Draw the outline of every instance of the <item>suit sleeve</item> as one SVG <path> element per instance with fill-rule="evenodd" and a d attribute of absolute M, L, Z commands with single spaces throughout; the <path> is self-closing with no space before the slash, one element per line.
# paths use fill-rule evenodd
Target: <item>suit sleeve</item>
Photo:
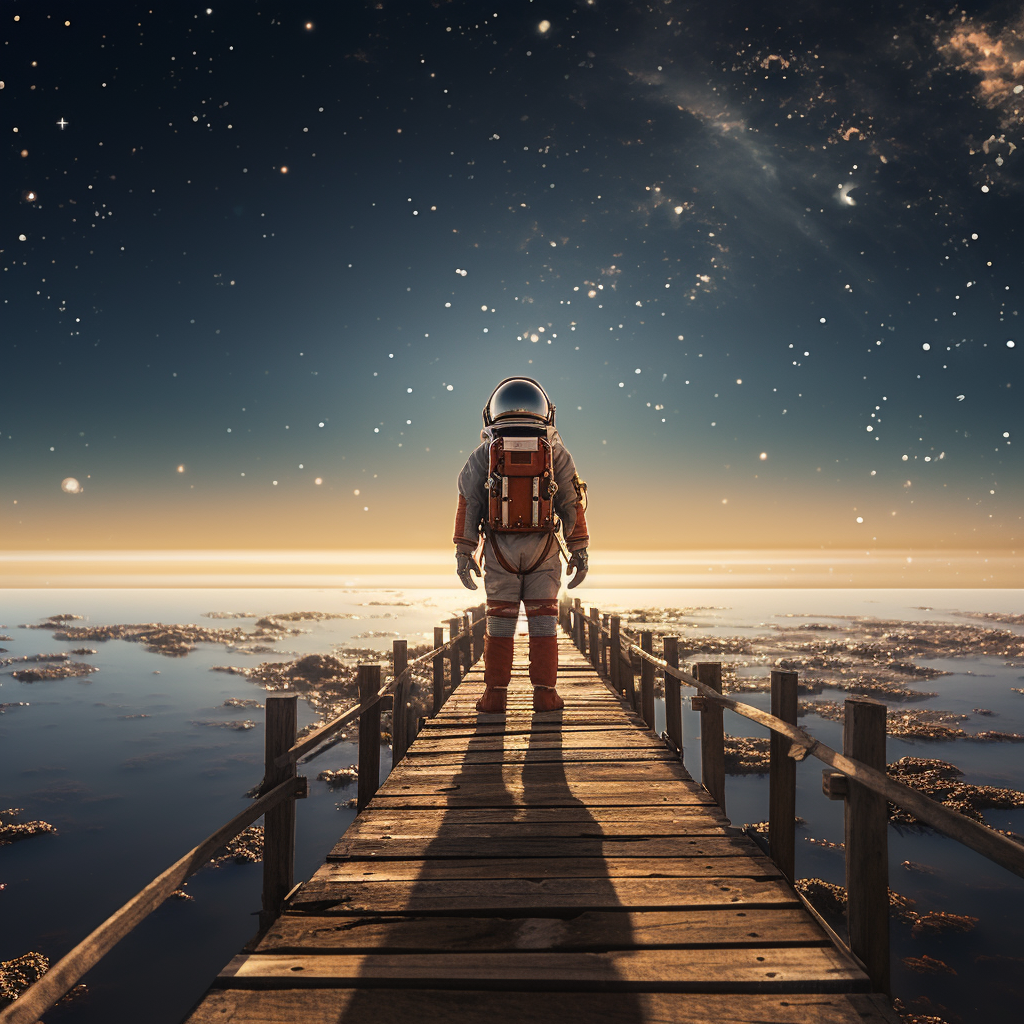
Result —
<path fill-rule="evenodd" d="M 579 485 L 579 479 L 574 462 L 569 452 L 562 445 L 553 451 L 554 476 L 558 487 L 555 497 L 555 509 L 562 522 L 567 546 L 571 552 L 587 547 L 589 543 L 589 536 L 586 522 L 584 497 Z"/>
<path fill-rule="evenodd" d="M 459 492 L 453 540 L 460 552 L 472 553 L 477 547 L 481 525 L 486 515 L 486 495 L 484 489 L 487 475 L 488 457 L 486 445 L 480 445 L 470 456 L 458 479 L 458 488 Z"/>

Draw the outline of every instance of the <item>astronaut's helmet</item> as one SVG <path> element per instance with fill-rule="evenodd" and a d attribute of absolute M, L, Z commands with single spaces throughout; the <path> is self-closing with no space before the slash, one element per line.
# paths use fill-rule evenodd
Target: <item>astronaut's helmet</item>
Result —
<path fill-rule="evenodd" d="M 528 377 L 512 377 L 502 381 L 492 394 L 483 411 L 484 426 L 498 433 L 505 433 L 511 428 L 517 429 L 540 430 L 554 425 L 555 407 L 540 384 Z"/>

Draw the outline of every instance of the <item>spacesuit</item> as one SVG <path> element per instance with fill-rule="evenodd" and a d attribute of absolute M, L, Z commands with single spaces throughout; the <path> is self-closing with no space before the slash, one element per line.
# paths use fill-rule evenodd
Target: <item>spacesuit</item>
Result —
<path fill-rule="evenodd" d="M 486 713 L 504 713 L 511 672 L 515 629 L 521 602 L 525 605 L 529 634 L 530 678 L 534 688 L 534 711 L 558 711 L 565 705 L 556 692 L 557 668 L 557 596 L 561 581 L 560 545 L 556 532 L 560 525 L 569 554 L 570 588 L 576 587 L 587 573 L 586 485 L 580 481 L 572 458 L 554 426 L 554 407 L 541 386 L 531 378 L 519 377 L 502 380 L 484 408 L 481 444 L 471 453 L 458 479 L 459 499 L 454 532 L 458 575 L 468 589 L 478 589 L 470 574 L 481 575 L 475 554 L 482 533 L 484 578 L 487 601 L 485 644 L 485 690 L 476 710 Z M 506 466 L 506 461 L 528 465 L 532 457 L 535 468 Z M 520 474 L 517 491 L 515 473 L 532 473 L 524 483 Z"/>

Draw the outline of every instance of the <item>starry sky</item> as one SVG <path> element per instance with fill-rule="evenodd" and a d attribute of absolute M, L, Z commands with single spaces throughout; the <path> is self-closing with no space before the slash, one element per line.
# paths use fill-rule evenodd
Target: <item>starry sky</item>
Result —
<path fill-rule="evenodd" d="M 0 224 L 0 548 L 443 548 L 451 536 L 457 472 L 478 440 L 481 407 L 500 378 L 525 373 L 540 379 L 558 408 L 558 426 L 590 490 L 593 548 L 882 548 L 1014 549 L 1021 541 L 1020 441 L 1024 19 L 1017 4 L 750 2 L 723 4 L 594 0 L 159 3 L 6 0 L 0 7 L 0 131 L 6 134 Z"/>

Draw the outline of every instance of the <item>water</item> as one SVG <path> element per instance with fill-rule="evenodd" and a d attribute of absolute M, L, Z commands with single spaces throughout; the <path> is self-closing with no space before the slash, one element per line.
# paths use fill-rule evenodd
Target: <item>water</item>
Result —
<path fill-rule="evenodd" d="M 60 831 L 0 848 L 0 961 L 37 949 L 55 960 L 169 864 L 247 804 L 243 794 L 262 778 L 262 710 L 223 707 L 227 698 L 263 698 L 262 690 L 242 677 L 209 670 L 214 665 L 249 665 L 330 650 L 333 643 L 388 650 L 391 638 L 357 638 L 368 630 L 393 632 L 413 643 L 432 641 L 432 628 L 481 598 L 461 590 L 280 589 L 166 590 L 7 590 L 0 597 L 1 645 L 13 656 L 95 647 L 98 654 L 79 658 L 100 669 L 87 677 L 29 684 L 0 673 L 0 702 L 30 702 L 0 715 L 0 808 L 24 807 L 21 820 L 45 819 Z M 1021 992 L 1016 980 L 1024 941 L 1024 882 L 943 837 L 892 829 L 889 840 L 891 887 L 917 900 L 917 911 L 944 910 L 980 919 L 971 934 L 913 937 L 908 926 L 893 922 L 894 988 L 906 1001 L 924 995 L 966 1021 L 1012 1019 L 1010 1007 Z M 231 864 L 196 874 L 188 886 L 193 902 L 168 901 L 88 975 L 89 996 L 46 1017 L 77 1024 L 137 1019 L 140 1004 L 153 1024 L 182 1020 L 216 974 L 254 933 L 260 901 L 261 867 Z M 585 588 L 584 602 L 603 608 L 717 606 L 680 632 L 738 636 L 762 634 L 785 613 L 958 621 L 951 610 L 1024 612 L 1023 591 L 602 590 Z M 203 619 L 204 611 L 248 611 L 265 614 L 311 609 L 360 617 L 297 624 L 311 631 L 277 643 L 278 655 L 245 655 L 206 643 L 182 659 L 153 654 L 135 642 L 53 641 L 50 631 L 17 628 L 60 612 L 84 615 L 88 624 L 159 622 L 251 627 L 254 621 Z M 994 658 L 960 658 L 936 665 L 955 673 L 921 684 L 939 696 L 913 706 L 967 711 L 982 705 L 1000 714 L 982 727 L 1024 733 L 1024 696 L 1012 692 L 1024 671 Z M 355 814 L 343 805 L 354 789 L 331 790 L 314 775 L 356 761 L 354 745 L 342 742 L 303 769 L 310 779 L 310 798 L 298 805 L 296 879 L 309 877 Z M 820 795 L 820 763 L 809 758 L 798 765 L 798 812 L 808 823 L 798 832 L 797 874 L 843 882 L 843 853 L 813 847 L 803 836 L 842 842 L 842 806 Z M 968 782 L 1024 788 L 1024 746 L 889 739 L 888 760 L 908 754 L 946 759 L 963 768 Z M 737 825 L 767 817 L 767 777 L 727 778 L 727 810 Z M 946 962 L 958 974 L 920 975 L 901 967 L 901 958 L 924 953 Z M 685 710 L 684 739 L 688 767 L 698 775 L 699 716 Z M 841 748 L 841 725 L 811 716 L 801 722 L 826 743 Z M 989 824 L 1024 833 L 1023 810 L 987 812 Z M 725 730 L 735 735 L 759 735 L 758 728 L 728 712 Z M 236 731 L 192 723 L 246 719 L 257 721 L 255 729 Z M 904 859 L 925 864 L 933 874 L 910 873 L 900 866 Z M 743 698 L 767 710 L 767 693 Z M 315 718 L 300 700 L 299 726 Z M 383 750 L 382 775 L 389 769 L 389 753 Z M 664 728 L 664 709 L 659 701 L 659 730 Z"/>

